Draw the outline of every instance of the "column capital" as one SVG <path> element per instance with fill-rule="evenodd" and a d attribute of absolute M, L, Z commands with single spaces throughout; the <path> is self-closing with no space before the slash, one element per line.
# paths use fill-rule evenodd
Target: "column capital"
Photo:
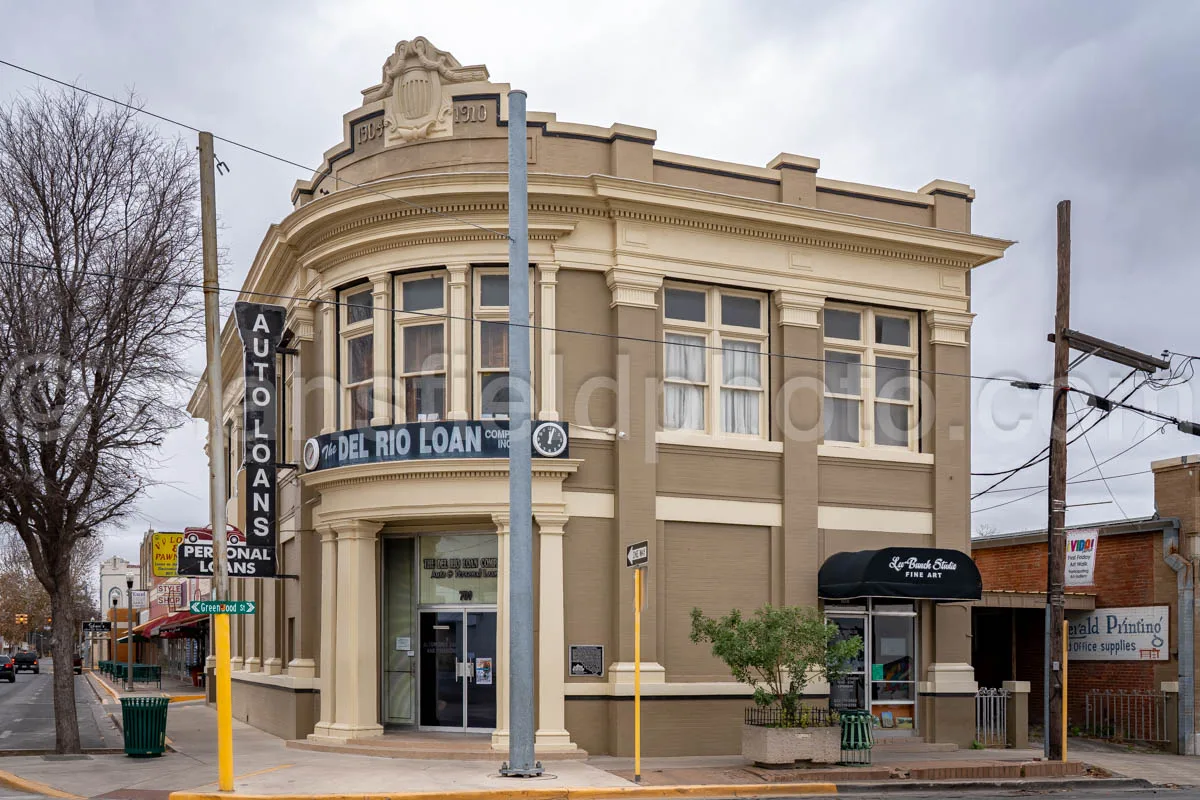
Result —
<path fill-rule="evenodd" d="M 926 315 L 926 319 L 930 332 L 930 343 L 964 347 L 968 345 L 967 333 L 970 329 L 974 315 L 970 313 L 939 311 L 929 311 Z"/>
<path fill-rule="evenodd" d="M 383 526 L 380 522 L 357 519 L 333 524 L 337 531 L 338 541 L 366 539 L 374 539 Z"/>
<path fill-rule="evenodd" d="M 549 513 L 535 513 L 534 517 L 538 525 L 539 535 L 563 535 L 565 526 L 569 520 L 569 516 L 565 514 Z"/>
<path fill-rule="evenodd" d="M 388 292 L 391 284 L 391 275 L 386 273 L 377 273 L 369 276 L 369 281 L 371 282 L 373 295 L 383 294 Z"/>
<path fill-rule="evenodd" d="M 316 532 L 318 533 L 322 542 L 332 542 L 336 540 L 337 536 L 337 530 L 331 525 L 320 525 L 315 527 Z"/>
<path fill-rule="evenodd" d="M 612 268 L 606 272 L 606 282 L 612 293 L 610 307 L 629 306 L 657 309 L 657 291 L 662 287 L 663 279 L 660 275 L 619 268 Z"/>
<path fill-rule="evenodd" d="M 510 516 L 506 513 L 493 513 L 492 517 L 497 529 L 497 533 L 500 535 L 508 535 L 510 532 Z"/>
<path fill-rule="evenodd" d="M 774 293 L 775 304 L 779 311 L 779 321 L 781 325 L 814 328 L 820 328 L 820 319 L 819 315 L 824 306 L 825 300 L 823 296 L 812 295 L 793 291 L 781 290 Z"/>
<path fill-rule="evenodd" d="M 552 284 L 557 282 L 557 273 L 561 267 L 558 264 L 552 262 L 548 263 L 539 263 L 537 266 L 539 284 Z"/>
<path fill-rule="evenodd" d="M 330 311 L 336 310 L 337 293 L 331 289 L 324 289 L 318 294 L 317 299 L 323 306 L 323 310 Z"/>
<path fill-rule="evenodd" d="M 314 316 L 313 309 L 306 305 L 296 305 L 289 309 L 286 318 L 286 327 L 291 330 L 296 340 L 303 342 L 312 342 L 315 336 L 314 325 Z"/>
<path fill-rule="evenodd" d="M 466 284 L 466 277 L 469 270 L 469 264 L 451 264 L 445 265 L 450 277 L 451 285 Z"/>

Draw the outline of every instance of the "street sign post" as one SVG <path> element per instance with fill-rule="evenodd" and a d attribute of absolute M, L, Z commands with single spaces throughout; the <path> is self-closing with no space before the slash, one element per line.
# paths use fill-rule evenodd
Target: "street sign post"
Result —
<path fill-rule="evenodd" d="M 243 615 L 256 613 L 256 601 L 248 601 L 196 600 L 189 604 L 190 613 L 208 615 L 237 614 Z"/>
<path fill-rule="evenodd" d="M 635 783 L 641 783 L 641 769 L 640 756 L 641 752 L 640 683 L 640 662 L 641 614 L 645 604 L 644 575 L 649 559 L 648 541 L 644 540 L 628 545 L 625 552 L 626 566 L 634 569 L 635 578 L 634 587 L 634 740 L 635 761 L 634 778 Z"/>

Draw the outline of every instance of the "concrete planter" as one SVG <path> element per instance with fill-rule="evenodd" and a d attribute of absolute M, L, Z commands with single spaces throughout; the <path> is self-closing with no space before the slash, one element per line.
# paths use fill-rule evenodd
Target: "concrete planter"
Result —
<path fill-rule="evenodd" d="M 784 728 L 743 725 L 742 744 L 742 754 L 745 759 L 757 765 L 767 767 L 782 767 L 795 765 L 836 763 L 840 760 L 841 732 L 840 726 L 797 728 Z"/>

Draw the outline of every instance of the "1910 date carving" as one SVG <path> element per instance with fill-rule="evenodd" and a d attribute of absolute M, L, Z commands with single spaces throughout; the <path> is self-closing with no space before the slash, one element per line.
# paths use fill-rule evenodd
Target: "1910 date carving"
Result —
<path fill-rule="evenodd" d="M 486 103 L 471 103 L 467 104 L 463 103 L 456 103 L 454 107 L 454 123 L 477 122 L 485 122 L 488 118 L 488 109 Z"/>

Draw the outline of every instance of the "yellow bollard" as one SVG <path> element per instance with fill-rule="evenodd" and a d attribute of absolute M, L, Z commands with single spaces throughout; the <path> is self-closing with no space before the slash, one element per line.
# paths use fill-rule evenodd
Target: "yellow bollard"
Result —
<path fill-rule="evenodd" d="M 233 757 L 230 660 L 230 622 L 228 614 L 215 614 L 212 618 L 214 623 L 216 666 L 216 698 L 218 753 L 218 783 L 220 791 L 229 792 L 233 791 Z"/>

